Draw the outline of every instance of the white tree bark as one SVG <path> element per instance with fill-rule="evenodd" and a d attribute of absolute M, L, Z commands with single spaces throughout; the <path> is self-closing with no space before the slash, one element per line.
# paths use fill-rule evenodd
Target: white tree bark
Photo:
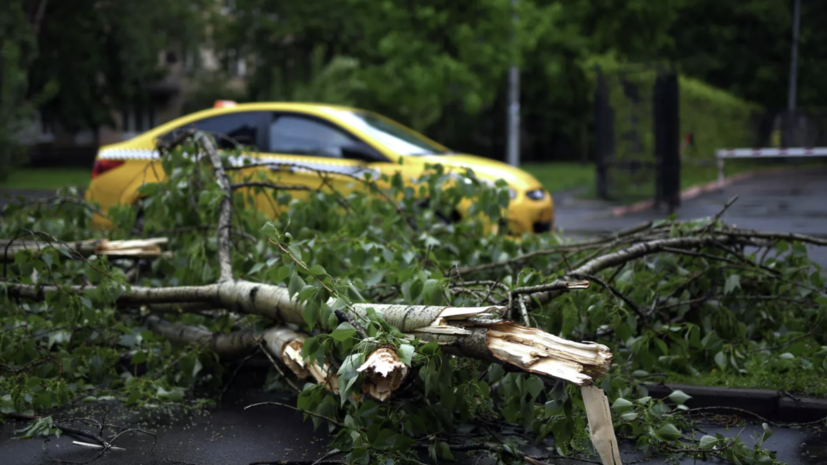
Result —
<path fill-rule="evenodd" d="M 605 374 L 611 366 L 612 354 L 605 345 L 588 342 L 580 343 L 565 340 L 539 330 L 504 321 L 499 316 L 505 309 L 497 306 L 461 308 L 434 306 L 371 304 L 355 304 L 352 309 L 356 316 L 364 318 L 371 307 L 392 326 L 428 341 L 437 341 L 448 350 L 459 355 L 511 365 L 525 371 L 566 380 L 579 386 L 591 385 L 594 379 Z M 207 303 L 236 312 L 259 315 L 287 323 L 304 324 L 303 315 L 304 305 L 289 296 L 288 290 L 283 287 L 238 280 L 203 286 L 160 288 L 131 287 L 116 301 L 120 305 L 163 304 L 180 302 Z M 43 298 L 45 292 L 58 291 L 52 286 L 13 285 L 9 287 L 11 293 L 22 297 Z M 76 286 L 63 291 L 83 292 L 84 287 Z M 332 299 L 330 305 L 336 305 Z"/>
<path fill-rule="evenodd" d="M 24 250 L 33 251 L 35 256 L 39 256 L 45 250 L 54 249 L 62 251 L 74 256 L 83 257 L 94 255 L 105 255 L 115 258 L 135 258 L 150 259 L 165 255 L 172 255 L 168 252 L 163 252 L 160 246 L 167 243 L 167 237 L 143 239 L 111 241 L 106 239 L 82 241 L 70 243 L 52 243 L 40 241 L 17 241 L 0 244 L 0 263 L 9 263 L 14 261 L 17 253 Z"/>

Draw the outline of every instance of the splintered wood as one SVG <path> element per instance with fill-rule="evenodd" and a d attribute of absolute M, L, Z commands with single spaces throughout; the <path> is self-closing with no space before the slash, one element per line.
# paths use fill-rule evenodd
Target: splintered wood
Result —
<path fill-rule="evenodd" d="M 363 392 L 378 400 L 383 401 L 389 398 L 401 385 L 408 373 L 408 367 L 400 361 L 394 349 L 387 347 L 382 347 L 375 350 L 369 355 L 364 364 L 357 369 L 357 372 L 364 373 Z"/>
<path fill-rule="evenodd" d="M 594 343 L 580 343 L 567 340 L 534 328 L 530 328 L 510 323 L 491 324 L 486 335 L 487 344 L 494 357 L 502 361 L 522 368 L 529 372 L 559 378 L 580 386 L 590 385 L 594 378 L 604 376 L 611 366 L 612 355 L 607 346 Z"/>
<path fill-rule="evenodd" d="M 324 386 L 335 394 L 338 394 L 338 376 L 332 371 L 328 363 L 317 360 L 311 364 L 302 354 L 302 349 L 307 336 L 286 327 L 275 327 L 265 332 L 263 336 L 268 351 L 278 358 L 300 379 L 311 377 L 318 383 Z"/>
<path fill-rule="evenodd" d="M 583 386 L 581 390 L 587 415 L 591 440 L 601 459 L 603 465 L 622 465 L 618 446 L 612 421 L 608 400 L 601 389 L 596 388 L 592 386 Z"/>
<path fill-rule="evenodd" d="M 163 252 L 160 246 L 168 242 L 167 237 L 130 240 L 119 240 L 111 241 L 106 239 L 81 241 L 70 243 L 55 243 L 40 241 L 3 241 L 6 243 L 0 245 L 0 262 L 9 262 L 13 261 L 18 251 L 28 250 L 38 254 L 50 249 L 56 249 L 73 256 L 87 257 L 93 255 L 105 255 L 113 257 L 136 258 L 148 259 L 163 256 L 171 256 L 171 252 Z"/>
<path fill-rule="evenodd" d="M 480 358 L 491 358 L 535 374 L 558 378 L 580 386 L 591 385 L 594 379 L 605 375 L 611 366 L 612 354 L 607 346 L 589 342 L 573 342 L 534 328 L 523 326 L 499 319 L 484 319 L 485 312 L 495 317 L 504 311 L 504 307 L 452 308 L 425 307 L 417 309 L 417 317 L 423 320 L 418 328 L 409 328 L 410 320 L 402 319 L 404 328 L 426 340 L 436 340 L 448 349 L 457 351 L 462 355 Z"/>
<path fill-rule="evenodd" d="M 302 348 L 308 336 L 285 327 L 276 327 L 266 331 L 263 336 L 267 349 L 279 359 L 300 379 L 311 377 L 332 392 L 338 395 L 338 376 L 332 369 L 328 363 L 317 360 L 312 364 L 302 355 Z M 363 392 L 380 401 L 387 400 L 401 385 L 409 371 L 408 367 L 400 361 L 394 349 L 389 347 L 380 347 L 369 354 L 364 363 L 356 370 L 364 375 L 362 388 Z"/>

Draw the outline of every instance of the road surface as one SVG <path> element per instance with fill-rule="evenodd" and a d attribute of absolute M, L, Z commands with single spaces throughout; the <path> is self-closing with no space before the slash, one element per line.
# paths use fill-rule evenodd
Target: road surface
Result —
<path fill-rule="evenodd" d="M 738 199 L 724 214 L 723 219 L 729 224 L 743 228 L 774 232 L 788 232 L 827 237 L 827 170 L 820 169 L 759 175 L 733 184 L 720 191 L 711 192 L 685 201 L 677 213 L 677 219 L 686 220 L 713 216 L 720 211 L 727 202 L 737 195 Z M 556 224 L 559 231 L 564 234 L 586 236 L 621 230 L 647 221 L 662 219 L 668 216 L 665 211 L 650 209 L 620 217 L 612 217 L 608 212 L 606 202 L 577 200 L 570 193 L 556 197 Z M 827 269 L 827 247 L 810 247 L 810 257 Z"/>

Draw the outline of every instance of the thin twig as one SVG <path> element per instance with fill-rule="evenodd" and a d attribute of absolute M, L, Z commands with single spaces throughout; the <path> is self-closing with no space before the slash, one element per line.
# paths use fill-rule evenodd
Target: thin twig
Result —
<path fill-rule="evenodd" d="M 291 406 L 283 403 L 270 401 L 268 402 L 264 402 L 252 404 L 244 407 L 244 410 L 254 407 L 265 405 L 274 405 L 291 409 L 300 412 L 323 419 L 331 423 L 346 429 L 352 429 L 352 427 L 340 422 L 339 421 L 323 415 L 303 409 Z"/>

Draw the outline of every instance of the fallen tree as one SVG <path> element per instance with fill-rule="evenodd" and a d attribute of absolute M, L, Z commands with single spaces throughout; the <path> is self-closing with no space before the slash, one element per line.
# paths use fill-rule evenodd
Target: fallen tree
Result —
<path fill-rule="evenodd" d="M 0 247 L 3 251 L 0 255 L 0 262 L 13 262 L 20 251 L 28 251 L 34 256 L 40 256 L 45 250 L 53 250 L 69 257 L 81 258 L 96 255 L 105 255 L 112 258 L 149 259 L 165 255 L 160 246 L 168 242 L 168 238 L 151 238 L 149 239 L 125 240 L 111 241 L 107 239 L 89 240 L 70 243 L 53 243 L 49 241 L 4 240 L 0 242 Z"/>
<path fill-rule="evenodd" d="M 208 354 L 225 355 L 223 366 L 259 353 L 271 359 L 277 377 L 298 393 L 298 407 L 319 422 L 327 419 L 340 430 L 332 446 L 348 453 L 350 462 L 388 458 L 405 463 L 411 448 L 427 450 L 433 460 L 477 445 L 506 461 L 543 461 L 517 450 L 526 438 L 555 440 L 548 458 L 560 452 L 582 456 L 594 450 L 604 463 L 620 462 L 614 430 L 636 438 L 643 451 L 669 451 L 676 456 L 711 455 L 743 463 L 759 463 L 772 454 L 721 438 L 704 439 L 705 450 L 680 438 L 679 431 L 691 425 L 680 408 L 648 399 L 642 382 L 653 374 L 698 376 L 712 369 L 733 374 L 751 370 L 755 361 L 770 364 L 790 345 L 816 376 L 824 370 L 817 348 L 823 342 L 823 282 L 802 251 L 803 244 L 821 245 L 820 239 L 740 230 L 725 226 L 718 217 L 688 223 L 650 223 L 604 238 L 569 244 L 551 235 L 515 239 L 481 234 L 482 221 L 501 221 L 499 189 L 462 181 L 437 167 L 421 181 L 423 190 L 437 193 L 426 206 L 392 179 L 385 195 L 342 195 L 334 190 L 333 173 L 316 173 L 327 180 L 306 201 L 289 203 L 290 185 L 259 178 L 229 179 L 241 170 L 223 171 L 223 156 L 197 135 L 197 146 L 161 149 L 166 180 L 144 186 L 144 236 L 171 231 L 167 256 L 139 257 L 126 266 L 102 254 L 43 254 L 91 236 L 79 223 L 50 231 L 46 215 L 41 223 L 12 214 L 0 228 L 9 237 L 41 227 L 54 237 L 21 260 L 8 261 L 2 283 L 5 339 L 0 339 L 0 386 L 11 394 L 0 399 L 3 412 L 53 408 L 73 400 L 60 368 L 115 352 L 128 364 L 145 366 L 146 374 L 107 388 L 136 406 L 205 396 L 202 374 L 222 370 Z M 455 225 L 434 221 L 470 194 L 484 200 L 472 216 Z M 106 234 L 114 241 L 132 237 L 135 209 L 120 207 L 106 212 L 117 227 Z M 281 204 L 284 216 L 272 221 L 243 206 L 251 202 Z M 91 371 L 80 378 L 90 393 L 104 390 Z M 78 204 L 78 222 L 96 210 Z M 112 363 L 107 373 L 120 374 L 124 369 Z M 384 403 L 372 411 L 368 397 Z M 206 148 L 204 157 L 183 156 Z"/>

